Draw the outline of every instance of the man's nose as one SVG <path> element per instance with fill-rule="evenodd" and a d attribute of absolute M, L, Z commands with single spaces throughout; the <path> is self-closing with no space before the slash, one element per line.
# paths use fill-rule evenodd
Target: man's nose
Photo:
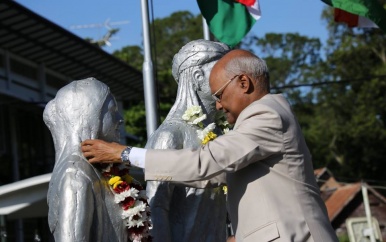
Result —
<path fill-rule="evenodd" d="M 218 110 L 222 110 L 223 108 L 223 107 L 220 102 L 217 102 L 216 100 L 216 109 Z"/>

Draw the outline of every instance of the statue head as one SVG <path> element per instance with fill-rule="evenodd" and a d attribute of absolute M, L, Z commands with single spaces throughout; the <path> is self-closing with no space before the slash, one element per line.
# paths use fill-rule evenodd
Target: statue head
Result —
<path fill-rule="evenodd" d="M 44 121 L 52 134 L 56 150 L 61 149 L 65 146 L 71 145 L 75 145 L 79 146 L 80 142 L 86 139 L 94 139 L 98 138 L 108 141 L 119 141 L 119 132 L 118 128 L 122 118 L 118 112 L 116 102 L 107 85 L 93 78 L 88 78 L 83 80 L 74 81 L 61 88 L 57 93 L 55 98 L 48 103 L 44 111 L 43 116 Z"/>
<path fill-rule="evenodd" d="M 194 40 L 188 43 L 181 48 L 178 53 L 174 55 L 172 66 L 172 74 L 178 84 L 180 77 L 181 73 L 190 68 L 195 67 L 200 67 L 206 64 L 217 60 L 230 51 L 229 47 L 225 44 L 218 42 L 209 41 L 209 40 L 200 39 L 198 40 Z"/>
<path fill-rule="evenodd" d="M 212 68 L 215 63 L 231 49 L 223 43 L 200 39 L 199 40 L 195 40 L 188 43 L 180 49 L 178 53 L 174 55 L 172 66 L 172 74 L 178 84 L 177 100 L 180 98 L 187 100 L 187 105 L 201 105 L 201 101 L 207 101 L 205 102 L 214 104 L 211 100 L 209 82 L 209 75 Z"/>

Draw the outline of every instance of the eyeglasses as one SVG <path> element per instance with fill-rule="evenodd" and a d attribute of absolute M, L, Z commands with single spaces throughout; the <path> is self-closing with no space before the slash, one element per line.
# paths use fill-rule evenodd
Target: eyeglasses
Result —
<path fill-rule="evenodd" d="M 215 101 L 220 103 L 221 101 L 222 95 L 224 91 L 227 86 L 232 81 L 237 77 L 241 75 L 237 75 L 235 76 L 229 80 L 220 88 L 213 94 L 211 95 L 213 99 L 214 101 L 215 99 Z M 222 93 L 219 93 L 220 92 Z"/>

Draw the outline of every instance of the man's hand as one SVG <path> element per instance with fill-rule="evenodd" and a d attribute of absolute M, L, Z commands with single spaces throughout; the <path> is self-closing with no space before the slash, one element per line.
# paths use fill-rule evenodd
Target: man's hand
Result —
<path fill-rule="evenodd" d="M 81 143 L 81 149 L 83 153 L 84 157 L 86 157 L 90 163 L 118 163 L 122 162 L 121 159 L 121 155 L 122 151 L 127 147 L 125 146 L 114 142 L 110 143 L 106 142 L 102 140 L 94 139 L 96 140 L 86 140 Z"/>

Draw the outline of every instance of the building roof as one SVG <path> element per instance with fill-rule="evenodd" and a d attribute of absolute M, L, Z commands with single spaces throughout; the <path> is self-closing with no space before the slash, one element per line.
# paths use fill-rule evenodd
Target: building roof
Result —
<path fill-rule="evenodd" d="M 316 178 L 320 177 L 322 174 L 328 171 L 326 167 L 321 167 L 323 168 L 314 169 L 314 174 Z"/>
<path fill-rule="evenodd" d="M 342 210 L 355 196 L 360 190 L 361 192 L 361 183 L 354 183 L 352 184 L 348 184 L 344 186 L 337 188 L 337 189 L 325 202 L 328 212 L 328 216 L 331 222 Z"/>
<path fill-rule="evenodd" d="M 142 73 L 138 70 L 130 66 L 96 46 L 86 41 L 42 17 L 14 1 L 4 0 L 0 2 L 0 48 L 27 59 L 36 63 L 44 63 L 45 67 L 58 72 L 74 80 L 79 80 L 89 77 L 93 77 L 107 84 L 116 98 L 122 100 L 138 99 L 143 97 L 143 82 Z"/>
<path fill-rule="evenodd" d="M 46 216 L 48 208 L 47 203 L 47 192 L 51 175 L 50 173 L 18 181 L 13 183 L 0 186 L 0 215 L 7 215 L 9 219 L 24 218 L 37 217 Z"/>
<path fill-rule="evenodd" d="M 6 215 L 8 219 L 20 219 L 36 217 L 46 217 L 48 213 L 47 194 L 52 173 L 48 173 L 18 181 L 8 184 L 0 186 L 0 215 Z M 143 170 L 138 168 L 134 168 L 130 169 L 130 173 L 135 179 L 143 184 L 145 184 Z"/>

